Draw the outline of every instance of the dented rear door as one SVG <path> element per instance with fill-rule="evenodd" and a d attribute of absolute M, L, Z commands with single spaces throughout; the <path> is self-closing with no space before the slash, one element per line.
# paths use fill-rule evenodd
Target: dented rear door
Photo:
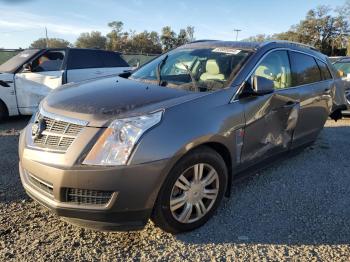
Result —
<path fill-rule="evenodd" d="M 322 64 L 318 65 L 316 58 L 306 54 L 294 51 L 290 51 L 290 56 L 291 66 L 293 74 L 293 84 L 299 92 L 300 96 L 300 112 L 298 121 L 294 135 L 293 147 L 297 147 L 304 144 L 309 143 L 315 140 L 322 129 L 330 113 L 332 102 L 330 93 L 332 86 L 332 81 L 324 77 L 320 69 Z"/>

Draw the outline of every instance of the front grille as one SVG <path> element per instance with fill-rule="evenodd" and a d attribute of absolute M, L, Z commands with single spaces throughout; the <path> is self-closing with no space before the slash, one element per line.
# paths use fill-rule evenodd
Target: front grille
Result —
<path fill-rule="evenodd" d="M 53 185 L 51 183 L 45 182 L 28 173 L 28 179 L 32 185 L 43 191 L 52 197 L 53 197 Z"/>
<path fill-rule="evenodd" d="M 109 191 L 102 191 L 94 190 L 82 189 L 70 188 L 66 188 L 66 197 L 65 202 L 67 202 L 72 204 L 83 205 L 97 205 L 95 206 L 107 205 L 110 200 L 111 200 L 113 192 Z"/>
<path fill-rule="evenodd" d="M 83 126 L 59 120 L 52 119 L 52 118 L 38 116 L 45 120 L 46 125 L 45 129 L 40 137 L 36 137 L 33 142 L 35 146 L 43 148 L 52 150 L 56 150 L 66 152 L 70 145 L 72 144 L 79 133 L 82 130 Z"/>

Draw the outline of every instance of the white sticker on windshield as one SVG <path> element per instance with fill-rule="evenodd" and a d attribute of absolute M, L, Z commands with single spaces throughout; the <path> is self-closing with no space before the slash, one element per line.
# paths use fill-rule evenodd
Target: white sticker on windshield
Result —
<path fill-rule="evenodd" d="M 213 52 L 224 53 L 237 55 L 238 54 L 242 51 L 238 49 L 229 48 L 225 47 L 218 47 L 220 48 L 215 48 L 213 51 Z"/>

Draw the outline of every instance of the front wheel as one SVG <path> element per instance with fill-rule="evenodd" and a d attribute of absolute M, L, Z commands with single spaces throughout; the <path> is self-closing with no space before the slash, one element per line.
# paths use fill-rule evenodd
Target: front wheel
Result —
<path fill-rule="evenodd" d="M 0 99 L 0 122 L 1 122 L 7 118 L 8 116 L 8 111 L 6 106 Z"/>
<path fill-rule="evenodd" d="M 175 166 L 170 173 L 159 193 L 154 209 L 152 219 L 156 225 L 165 231 L 173 233 L 188 231 L 192 230 L 201 226 L 212 216 L 222 199 L 227 186 L 227 168 L 223 159 L 217 152 L 208 147 L 201 147 L 191 152 L 182 158 Z"/>

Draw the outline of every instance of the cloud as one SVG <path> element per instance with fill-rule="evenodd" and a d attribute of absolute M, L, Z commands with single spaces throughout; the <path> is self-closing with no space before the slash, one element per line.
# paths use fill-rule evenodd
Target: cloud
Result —
<path fill-rule="evenodd" d="M 36 15 L 28 12 L 15 11 L 8 9 L 4 8 L 0 8 L 0 13 L 2 14 L 2 18 L 0 21 L 0 30 L 8 33 L 15 32 L 23 30 L 41 30 L 45 27 L 48 29 L 49 33 L 54 33 L 58 34 L 67 35 L 77 36 L 83 32 L 96 31 L 100 31 L 105 33 L 106 29 L 105 27 L 101 27 L 85 25 L 81 23 L 68 22 L 62 22 L 63 19 L 61 17 Z M 74 17 L 80 21 L 81 21 L 83 17 Z"/>

